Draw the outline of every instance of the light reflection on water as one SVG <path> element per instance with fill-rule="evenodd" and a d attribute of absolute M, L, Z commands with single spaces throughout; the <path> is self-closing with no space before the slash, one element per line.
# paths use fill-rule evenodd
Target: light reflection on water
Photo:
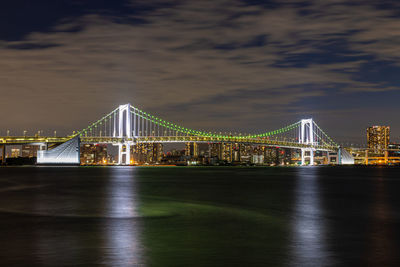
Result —
<path fill-rule="evenodd" d="M 135 182 L 135 167 L 116 167 L 111 169 L 111 176 L 109 180 L 109 184 L 106 186 L 107 190 L 106 211 L 106 217 L 117 218 L 131 218 L 139 216 L 138 211 L 138 205 L 137 194 L 136 189 L 137 185 Z"/>
<path fill-rule="evenodd" d="M 144 257 L 139 235 L 140 231 L 140 220 L 138 212 L 137 189 L 135 178 L 135 168 L 129 167 L 110 168 L 110 176 L 106 183 L 100 199 L 98 194 L 90 195 L 83 195 L 57 196 L 53 194 L 47 195 L 39 193 L 33 195 L 32 204 L 33 214 L 45 215 L 45 218 L 53 218 L 61 222 L 52 224 L 48 227 L 43 226 L 35 229 L 34 235 L 35 241 L 35 255 L 41 266 L 61 266 L 66 265 L 73 266 L 75 262 L 86 263 L 97 262 L 104 266 L 145 266 Z M 90 206 L 98 210 L 94 213 Z M 97 246 L 96 252 L 92 249 Z M 88 211 L 89 217 L 85 216 Z"/>
<path fill-rule="evenodd" d="M 291 261 L 291 266 L 329 266 L 334 264 L 328 251 L 325 239 L 327 231 L 323 216 L 323 209 L 320 196 L 321 192 L 318 182 L 318 168 L 303 167 L 298 169 L 296 180 L 294 202 L 294 212 L 291 225 L 292 229 L 291 252 L 292 252 Z"/>
<path fill-rule="evenodd" d="M 139 237 L 140 225 L 138 210 L 137 187 L 135 180 L 135 168 L 129 167 L 112 168 L 111 178 L 107 187 L 108 191 L 106 203 L 107 207 L 107 219 L 104 227 L 106 240 L 105 249 L 105 263 L 110 266 L 144 266 L 143 249 L 141 245 Z"/>

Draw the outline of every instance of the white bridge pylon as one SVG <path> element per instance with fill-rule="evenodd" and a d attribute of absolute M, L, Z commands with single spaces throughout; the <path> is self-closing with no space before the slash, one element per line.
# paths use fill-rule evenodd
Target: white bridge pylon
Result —
<path fill-rule="evenodd" d="M 300 135 L 299 142 L 303 144 L 309 144 L 313 145 L 314 143 L 314 139 L 315 133 L 314 135 L 313 119 L 303 119 L 302 121 L 301 119 Z"/>
<path fill-rule="evenodd" d="M 118 130 L 118 137 L 124 139 L 124 142 L 118 144 L 118 165 L 130 165 L 130 154 L 131 146 L 134 143 L 124 138 L 131 138 L 132 137 L 131 120 L 131 114 L 130 109 L 131 105 L 129 103 L 124 105 L 120 105 L 119 108 L 118 125 L 115 125 L 116 121 L 114 118 L 114 127 L 113 136 L 116 137 L 117 128 Z"/>
<path fill-rule="evenodd" d="M 316 149 L 312 146 L 316 145 L 315 138 L 316 135 L 314 131 L 314 124 L 313 119 L 302 119 L 301 122 L 299 138 L 299 143 L 304 144 L 311 145 L 310 147 L 306 148 L 301 148 L 301 163 L 302 165 L 306 165 L 306 159 L 308 156 L 311 167 L 313 164 L 314 166 L 314 153 Z M 306 155 L 306 152 L 308 152 L 308 155 Z"/>

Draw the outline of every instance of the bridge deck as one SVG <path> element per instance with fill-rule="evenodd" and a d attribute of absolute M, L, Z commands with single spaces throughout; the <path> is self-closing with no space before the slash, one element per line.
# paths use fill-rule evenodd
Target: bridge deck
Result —
<path fill-rule="evenodd" d="M 231 137 L 209 137 L 187 136 L 166 136 L 160 137 L 154 136 L 152 137 L 122 138 L 112 137 L 81 137 L 81 142 L 92 143 L 120 143 L 124 141 L 132 142 L 137 143 L 184 143 L 188 142 L 205 143 L 218 143 L 222 142 L 227 143 L 239 143 L 254 144 L 270 146 L 277 146 L 287 148 L 310 148 L 311 146 L 308 144 L 302 144 L 294 141 L 278 140 L 274 140 L 263 138 L 249 138 L 241 137 L 243 138 Z M 319 150 L 328 151 L 336 151 L 338 147 L 326 146 L 317 144 L 312 147 Z"/>
<path fill-rule="evenodd" d="M 127 138 L 111 137 L 80 137 L 82 143 L 95 143 L 116 144 L 125 142 L 142 143 L 183 143 L 187 142 L 208 143 L 218 143 L 222 142 L 227 143 L 241 143 L 271 146 L 276 146 L 286 148 L 314 148 L 318 150 L 329 151 L 336 151 L 337 147 L 316 144 L 312 146 L 309 144 L 302 144 L 294 141 L 280 140 L 276 140 L 264 138 L 229 137 L 209 137 L 187 136 L 164 136 L 160 137 L 154 136 L 148 136 L 144 137 Z M 50 143 L 63 143 L 71 139 L 74 136 L 62 137 L 36 136 L 7 136 L 5 137 L 0 137 L 0 144 L 11 145 L 33 144 Z"/>
<path fill-rule="evenodd" d="M 33 144 L 54 143 L 63 143 L 71 139 L 72 137 L 73 136 L 67 137 L 59 137 L 39 136 L 0 136 L 0 144 L 11 145 Z"/>

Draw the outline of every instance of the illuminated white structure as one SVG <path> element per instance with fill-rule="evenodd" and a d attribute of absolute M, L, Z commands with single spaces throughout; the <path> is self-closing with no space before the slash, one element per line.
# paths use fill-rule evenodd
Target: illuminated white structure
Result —
<path fill-rule="evenodd" d="M 80 139 L 78 135 L 70 140 L 50 150 L 39 150 L 37 153 L 37 163 L 40 164 L 80 164 Z"/>
<path fill-rule="evenodd" d="M 125 137 L 130 138 L 132 130 L 131 129 L 131 119 L 130 104 L 126 104 L 124 105 L 120 105 L 119 108 L 119 114 L 118 133 L 118 137 L 121 137 L 119 138 Z M 124 119 L 125 116 L 125 120 Z"/>
<path fill-rule="evenodd" d="M 123 143 L 118 143 L 118 165 L 130 165 L 130 157 L 131 147 L 133 143 L 132 141 L 128 141 L 132 136 L 132 128 L 134 128 L 136 124 L 132 125 L 132 115 L 130 110 L 131 106 L 129 103 L 124 105 L 120 105 L 118 109 L 118 125 L 116 125 L 114 119 L 114 137 L 118 137 L 124 139 Z M 116 136 L 116 126 L 118 129 L 118 136 Z M 136 131 L 133 129 L 134 134 Z"/>
<path fill-rule="evenodd" d="M 301 164 L 305 166 L 305 162 L 306 158 L 309 157 L 310 161 L 310 165 L 314 165 L 314 154 L 315 148 L 313 147 L 315 144 L 315 139 L 314 126 L 313 119 L 302 119 L 301 122 L 299 139 L 299 143 L 303 144 L 310 145 L 309 147 L 305 148 L 301 148 Z M 309 152 L 309 155 L 307 156 L 306 155 L 306 152 Z"/>
<path fill-rule="evenodd" d="M 339 148 L 339 152 L 338 150 L 339 156 L 339 164 L 348 165 L 353 165 L 355 161 L 353 156 L 345 149 L 343 148 Z"/>

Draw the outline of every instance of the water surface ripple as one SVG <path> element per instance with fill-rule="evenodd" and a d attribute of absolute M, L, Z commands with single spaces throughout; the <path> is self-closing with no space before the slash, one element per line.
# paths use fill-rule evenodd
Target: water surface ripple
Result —
<path fill-rule="evenodd" d="M 234 266 L 400 266 L 400 235 L 400 168 L 346 167 L 319 167 L 273 168 L 251 167 L 0 167 L 0 265 L 6 266 Z"/>

